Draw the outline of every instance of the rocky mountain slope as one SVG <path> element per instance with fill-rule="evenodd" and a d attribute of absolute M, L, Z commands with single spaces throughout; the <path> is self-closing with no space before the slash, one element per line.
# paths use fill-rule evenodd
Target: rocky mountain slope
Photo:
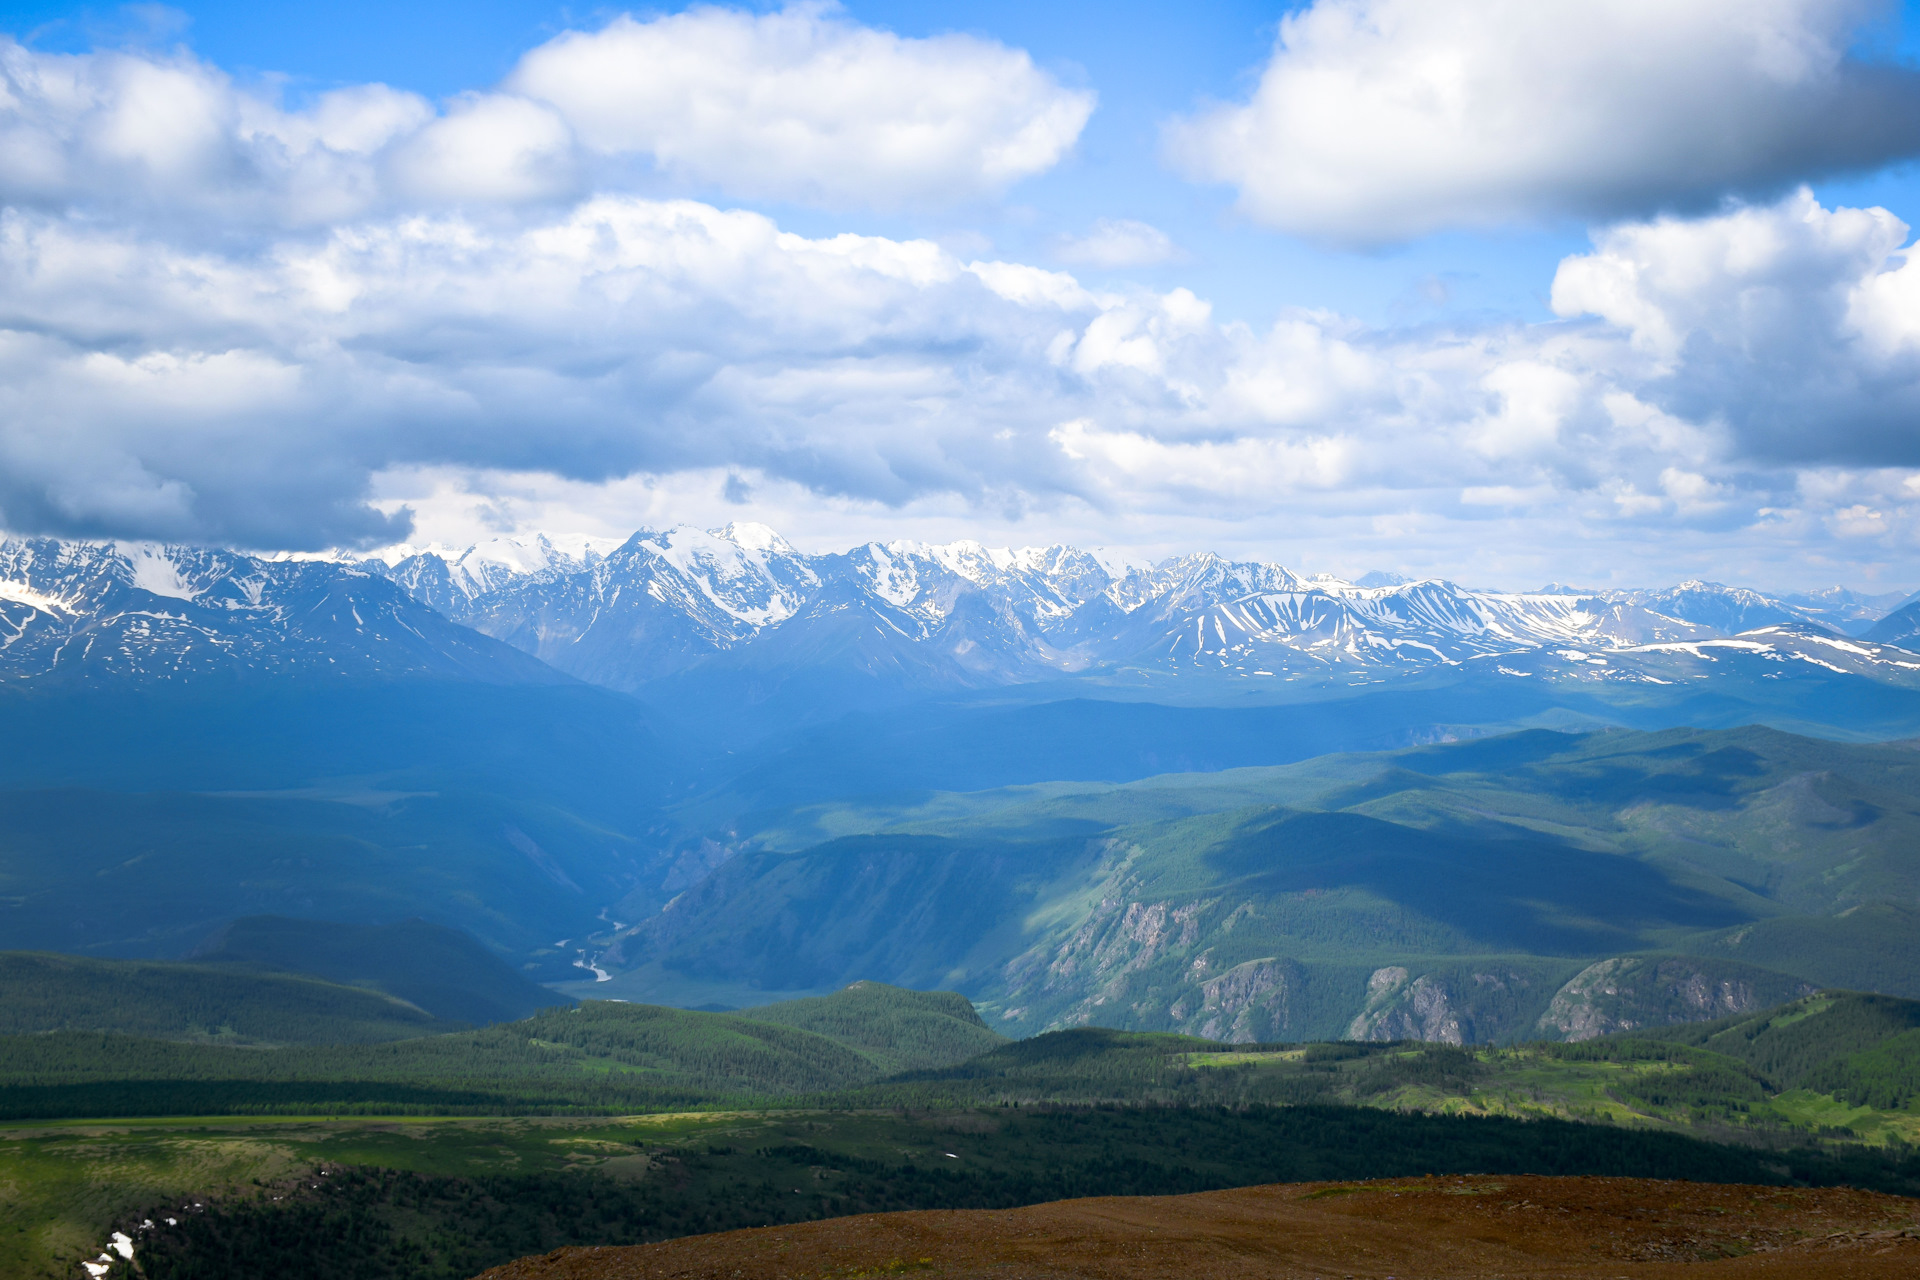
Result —
<path fill-rule="evenodd" d="M 1569 1039 L 1743 1013 L 1832 985 L 1920 996 L 1920 945 L 1909 936 L 1919 892 L 1920 754 L 1902 745 L 1844 745 L 1751 728 L 1719 732 L 1558 734 L 1539 731 L 1452 745 L 1105 787 L 1060 785 L 957 796 L 920 796 L 770 816 L 740 834 L 740 849 L 655 914 L 619 934 L 602 958 L 615 994 L 828 987 L 859 975 L 966 991 L 999 1030 L 1024 1033 L 1089 1024 L 1245 1041 Z M 839 836 L 808 844 L 808 822 Z"/>

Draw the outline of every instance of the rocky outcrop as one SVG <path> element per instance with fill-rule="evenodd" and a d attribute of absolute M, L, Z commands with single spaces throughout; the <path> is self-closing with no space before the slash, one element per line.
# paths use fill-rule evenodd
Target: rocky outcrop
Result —
<path fill-rule="evenodd" d="M 1376 1041 L 1415 1040 L 1452 1044 L 1484 1043 L 1510 1038 L 1530 1021 L 1545 983 L 1515 968 L 1435 970 L 1416 975 L 1403 965 L 1376 969 L 1369 979 L 1365 1003 L 1346 1030 L 1347 1039 Z"/>
<path fill-rule="evenodd" d="M 1303 983 L 1302 967 L 1292 960 L 1269 957 L 1242 963 L 1201 984 L 1197 1001 L 1190 1005 L 1185 997 L 1169 1011 L 1180 1030 L 1206 1038 L 1234 1043 L 1274 1042 L 1290 1039 L 1295 1028 L 1294 1005 Z"/>
<path fill-rule="evenodd" d="M 1778 1004 L 1813 992 L 1813 985 L 1775 972 L 1723 961 L 1685 957 L 1652 958 L 1613 957 L 1588 966 L 1561 987 L 1536 1025 L 1540 1034 L 1568 1041 L 1580 1041 L 1618 1032 L 1727 1017 Z"/>
<path fill-rule="evenodd" d="M 1053 1016 L 1052 1025 L 1083 1025 L 1096 1019 L 1097 1011 L 1128 999 L 1136 976 L 1195 947 L 1201 936 L 1201 917 L 1213 903 L 1135 900 L 1123 891 L 1110 893 L 1072 934 L 1054 947 L 1032 949 L 1010 962 L 1003 971 L 1014 1002 L 1022 1006 L 1054 996 L 1080 994 L 1071 1007 Z M 1204 963 L 1188 972 L 1196 974 L 1204 971 Z"/>
<path fill-rule="evenodd" d="M 1412 979 L 1406 967 L 1390 966 L 1375 970 L 1369 980 L 1366 1004 L 1347 1029 L 1346 1039 L 1375 1041 L 1418 1040 L 1460 1045 L 1467 1039 L 1447 983 L 1428 974 Z"/>

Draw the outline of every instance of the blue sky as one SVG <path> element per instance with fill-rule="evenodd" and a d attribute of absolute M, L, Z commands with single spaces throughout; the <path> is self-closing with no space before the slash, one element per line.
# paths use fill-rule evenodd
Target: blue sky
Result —
<path fill-rule="evenodd" d="M 817 548 L 876 536 L 1097 543 L 1153 555 L 1205 546 L 1343 573 L 1378 567 L 1517 586 L 1548 578 L 1641 583 L 1695 575 L 1784 585 L 1920 586 L 1920 286 L 1908 287 L 1898 220 L 1919 219 L 1920 92 L 1910 14 L 1829 0 L 1585 0 L 1557 12 L 1508 0 L 1318 0 L 1302 5 L 918 4 L 622 10 L 529 4 L 10 6 L 12 106 L 1 110 L 0 191 L 12 237 L 0 271 L 0 396 L 0 520 L 17 531 L 172 538 L 298 549 L 756 517 Z M 896 154 L 873 122 L 911 118 L 942 142 Z M 1399 88 L 1438 66 L 1424 97 Z"/>
<path fill-rule="evenodd" d="M 1449 234 L 1369 252 L 1333 252 L 1255 227 L 1233 215 L 1231 191 L 1186 184 L 1167 172 L 1158 155 L 1161 124 L 1201 102 L 1242 96 L 1257 77 L 1289 5 L 1226 3 L 1185 6 L 1097 3 L 993 3 L 852 3 L 845 10 L 859 20 L 914 37 L 963 30 L 1023 48 L 1066 81 L 1094 88 L 1101 101 L 1073 156 L 1056 170 L 1020 184 L 1005 207 L 986 205 L 931 219 L 832 216 L 768 203 L 786 225 L 828 235 L 851 226 L 878 234 L 985 233 L 1002 250 L 1044 260 L 1051 237 L 1079 234 L 1098 217 L 1138 218 L 1166 230 L 1191 256 L 1177 264 L 1131 274 L 1163 287 L 1186 284 L 1235 317 L 1263 321 L 1282 306 L 1327 307 L 1383 324 L 1424 323 L 1459 313 L 1489 312 L 1538 319 L 1547 317 L 1546 288 L 1555 263 L 1587 242 L 1579 221 L 1516 233 Z M 284 77 L 291 97 L 374 80 L 439 98 L 498 83 L 527 49 L 569 28 L 600 26 L 621 8 L 512 3 L 191 4 L 134 8 L 30 2 L 15 5 L 15 32 L 31 32 L 37 48 L 79 52 L 100 43 L 188 44 L 201 56 L 241 76 Z M 686 5 L 634 8 L 637 13 L 674 12 Z M 1908 185 L 1881 181 L 1874 193 Z"/>

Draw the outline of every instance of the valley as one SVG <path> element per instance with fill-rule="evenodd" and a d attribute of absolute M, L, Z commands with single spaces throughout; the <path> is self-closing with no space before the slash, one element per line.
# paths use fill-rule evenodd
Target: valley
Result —
<path fill-rule="evenodd" d="M 280 560 L 144 545 L 7 542 L 0 730 L 34 748 L 0 758 L 0 1202 L 21 1274 L 124 1273 L 110 1233 L 138 1241 L 146 1280 L 300 1270 L 325 1256 L 368 1277 L 451 1278 L 569 1244 L 629 1244 L 868 1211 L 1000 1208 L 1085 1195 L 1169 1194 L 1317 1179 L 1571 1173 L 1920 1192 L 1914 1038 L 1920 1031 L 1920 656 L 1867 604 L 1691 584 L 1650 592 L 1478 592 L 1440 581 L 1347 583 L 1201 555 L 1145 566 L 1078 552 L 888 543 L 805 557 L 766 530 L 741 525 L 392 556 Z"/>
<path fill-rule="evenodd" d="M 1748 1011 L 1827 985 L 1920 996 L 1913 914 L 1920 754 L 1903 745 L 1838 744 L 1758 729 L 1574 734 L 1537 730 L 1461 743 L 1089 787 L 1059 784 L 812 805 L 750 813 L 732 831 L 742 851 L 609 946 L 607 994 L 641 998 L 751 988 L 828 986 L 879 972 L 909 986 L 951 985 L 970 994 L 996 1026 L 1019 1033 L 1089 1023 L 1239 1040 L 1414 1038 L 1462 1043 L 1579 1036 Z"/>
<path fill-rule="evenodd" d="M 1890 1279 L 1920 1267 L 1920 0 L 1288 0 L 1283 5 L 687 0 L 649 6 L 28 1 L 0 20 L 0 1280 L 869 1280 L 909 1274 L 1056 1280 Z"/>

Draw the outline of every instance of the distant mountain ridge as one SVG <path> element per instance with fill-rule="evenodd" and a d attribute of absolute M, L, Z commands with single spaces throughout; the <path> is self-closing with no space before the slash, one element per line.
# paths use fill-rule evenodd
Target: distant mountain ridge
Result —
<path fill-rule="evenodd" d="M 99 543 L 51 539 L 0 539 L 0 681 L 50 679 L 79 684 L 120 681 L 153 682 L 289 675 L 346 678 L 438 677 L 498 684 L 565 683 L 565 676 L 425 606 L 387 577 L 354 564 L 256 557 L 225 550 L 140 543 Z"/>
<path fill-rule="evenodd" d="M 1822 664 L 1877 665 L 1884 655 L 1851 641 L 1842 626 L 1859 627 L 1867 598 L 1836 591 L 1802 602 L 1700 580 L 1649 590 L 1498 592 L 1374 573 L 1357 583 L 1199 552 L 1148 565 L 1071 547 L 989 548 L 972 541 L 866 543 L 843 554 L 805 555 L 764 525 L 737 523 L 718 529 L 641 530 L 621 544 L 535 535 L 456 550 L 436 549 L 370 562 L 426 604 L 581 679 L 626 691 L 746 682 L 750 698 L 774 698 L 793 684 L 815 689 L 859 681 L 919 689 L 979 688 L 1093 673 L 1146 679 L 1173 674 L 1259 681 L 1453 665 L 1533 650 L 1580 649 L 1612 653 L 1719 642 L 1764 629 L 1772 634 L 1747 645 L 1820 654 Z"/>
<path fill-rule="evenodd" d="M 1688 653 L 1748 636 L 1735 647 L 1883 676 L 1911 665 L 1876 646 L 1913 640 L 1912 629 L 1883 622 L 1855 641 L 1872 604 L 1902 601 L 1837 591 L 1793 598 L 1695 580 L 1652 590 L 1500 592 L 1372 573 L 1357 583 L 1199 552 L 1149 564 L 1071 547 L 989 548 L 973 541 L 867 543 L 840 554 L 806 555 L 764 525 L 736 523 L 709 532 L 683 526 L 614 539 L 537 534 L 457 548 L 399 548 L 368 559 L 266 557 L 199 547 L 44 539 L 0 539 L 0 681 L 169 681 L 260 676 L 459 679 L 505 684 L 564 682 L 566 678 L 697 705 L 721 694 L 744 702 L 844 708 L 911 695 L 1087 677 L 1150 687 L 1177 675 L 1182 687 L 1403 673 L 1534 653 L 1592 666 L 1587 650 L 1628 659 L 1613 677 L 1666 679 L 1655 669 L 1629 676 L 1635 655 Z"/>
<path fill-rule="evenodd" d="M 1872 641 L 1919 648 L 1915 641 L 1920 641 L 1920 599 L 1906 604 L 1878 620 L 1865 634 L 1864 638 Z"/>

